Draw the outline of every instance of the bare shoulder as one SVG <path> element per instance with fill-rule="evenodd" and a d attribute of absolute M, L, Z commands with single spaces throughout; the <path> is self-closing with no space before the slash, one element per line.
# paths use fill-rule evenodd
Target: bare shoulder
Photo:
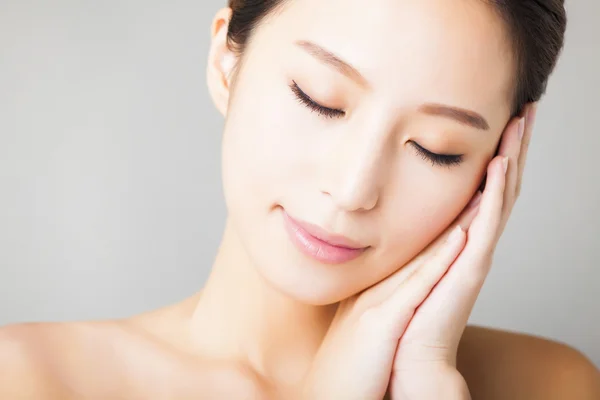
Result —
<path fill-rule="evenodd" d="M 89 334 L 95 330 L 91 324 L 71 323 L 24 323 L 0 328 L 0 398 L 71 398 L 70 387 L 64 379 L 74 367 L 77 362 L 76 358 L 86 356 L 79 352 L 85 333 Z"/>
<path fill-rule="evenodd" d="M 547 400 L 558 399 L 584 400 L 600 399 L 600 373 L 590 360 L 577 350 L 567 345 L 546 339 L 529 335 L 480 327 L 468 326 L 459 345 L 458 358 L 458 368 L 467 381 L 474 399 L 492 400 L 496 399 L 531 400 L 542 399 Z"/>
<path fill-rule="evenodd" d="M 24 335 L 29 330 L 19 326 L 13 326 L 0 329 L 0 398 L 43 398 L 52 395 L 53 387 L 50 385 L 49 378 L 33 354 L 34 352 L 33 346 L 28 345 Z"/>
<path fill-rule="evenodd" d="M 28 323 L 0 328 L 0 398 L 34 399 L 131 398 L 140 395 L 143 391 L 152 390 L 152 384 L 136 386 L 129 382 L 141 382 L 140 378 L 160 371 L 169 361 L 164 362 L 158 349 L 153 343 L 129 328 L 123 321 L 84 321 L 63 323 Z"/>
<path fill-rule="evenodd" d="M 0 329 L 0 399 L 108 399 L 163 398 L 193 399 L 202 398 L 228 398 L 251 399 L 261 398 L 267 389 L 251 372 L 235 364 L 205 359 L 200 355 L 191 352 L 185 339 L 185 323 L 188 309 L 177 306 L 157 310 L 125 320 L 58 323 L 33 323 L 8 326 Z"/>

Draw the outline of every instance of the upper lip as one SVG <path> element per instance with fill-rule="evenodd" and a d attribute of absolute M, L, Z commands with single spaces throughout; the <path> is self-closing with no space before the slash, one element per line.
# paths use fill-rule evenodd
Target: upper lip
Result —
<path fill-rule="evenodd" d="M 296 219 L 292 217 L 286 213 L 290 219 L 291 219 L 304 230 L 316 238 L 331 245 L 336 247 L 340 247 L 357 250 L 366 248 L 366 247 L 355 241 L 342 235 L 338 235 L 330 233 L 325 230 L 317 225 L 304 221 Z"/>

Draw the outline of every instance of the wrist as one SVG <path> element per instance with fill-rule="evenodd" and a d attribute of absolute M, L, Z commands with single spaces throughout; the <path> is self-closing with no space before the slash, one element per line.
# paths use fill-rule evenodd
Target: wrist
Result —
<path fill-rule="evenodd" d="M 392 400 L 437 400 L 441 399 L 448 400 L 471 400 L 471 396 L 466 382 L 461 374 L 455 369 L 448 368 L 442 371 L 438 370 L 434 370 L 415 372 L 400 378 L 394 379 L 394 388 L 392 391 Z"/>

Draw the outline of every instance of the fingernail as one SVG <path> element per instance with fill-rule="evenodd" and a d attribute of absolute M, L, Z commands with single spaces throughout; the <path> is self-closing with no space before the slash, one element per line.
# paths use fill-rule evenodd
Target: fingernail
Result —
<path fill-rule="evenodd" d="M 451 244 L 456 242 L 460 239 L 461 235 L 463 232 L 462 228 L 459 224 L 457 227 L 453 229 L 446 242 Z"/>
<path fill-rule="evenodd" d="M 471 209 L 474 208 L 479 205 L 480 202 L 482 197 L 482 192 L 478 190 L 467 206 L 467 209 Z"/>
<path fill-rule="evenodd" d="M 504 157 L 502 161 L 503 165 L 504 172 L 505 176 L 508 169 L 509 158 L 508 157 Z"/>
<path fill-rule="evenodd" d="M 525 126 L 525 118 L 521 118 L 518 123 L 518 136 L 520 142 L 523 139 Z"/>

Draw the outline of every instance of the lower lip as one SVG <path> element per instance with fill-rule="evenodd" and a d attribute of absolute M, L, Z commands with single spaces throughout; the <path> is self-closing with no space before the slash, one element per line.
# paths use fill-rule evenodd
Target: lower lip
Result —
<path fill-rule="evenodd" d="M 357 258 L 363 253 L 365 249 L 355 249 L 335 246 L 321 240 L 313 236 L 301 227 L 284 211 L 283 216 L 286 229 L 292 241 L 301 252 L 321 262 L 329 264 L 339 264 L 347 262 Z"/>

